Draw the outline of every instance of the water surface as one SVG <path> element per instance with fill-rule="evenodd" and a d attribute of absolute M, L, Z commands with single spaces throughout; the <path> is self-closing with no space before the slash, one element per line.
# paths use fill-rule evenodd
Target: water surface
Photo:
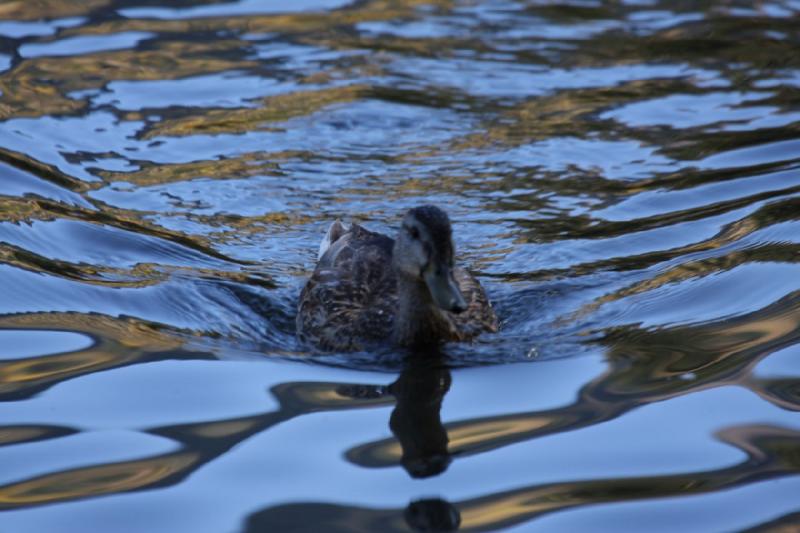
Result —
<path fill-rule="evenodd" d="M 51 1 L 0 5 L 0 478 L 0 528 L 4 531 L 494 531 L 721 531 L 797 527 L 800 517 L 800 115 L 800 1 L 741 2 L 334 1 Z M 338 217 L 392 234 L 405 210 L 422 203 L 443 205 L 453 220 L 458 257 L 484 284 L 501 320 L 500 332 L 432 353 L 325 354 L 298 344 L 294 334 L 295 303 L 328 224 Z"/>

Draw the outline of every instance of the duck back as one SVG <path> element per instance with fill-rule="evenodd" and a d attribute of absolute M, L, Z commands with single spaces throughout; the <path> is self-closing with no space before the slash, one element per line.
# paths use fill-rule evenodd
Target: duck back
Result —
<path fill-rule="evenodd" d="M 306 285 L 301 292 L 296 322 L 298 335 L 301 341 L 312 343 L 325 350 L 344 351 L 356 351 L 388 339 L 391 335 L 397 303 L 397 290 L 396 277 L 392 267 L 392 251 L 394 240 L 384 235 L 369 231 L 355 223 L 345 231 L 333 227 L 326 237 L 331 240 Z"/>

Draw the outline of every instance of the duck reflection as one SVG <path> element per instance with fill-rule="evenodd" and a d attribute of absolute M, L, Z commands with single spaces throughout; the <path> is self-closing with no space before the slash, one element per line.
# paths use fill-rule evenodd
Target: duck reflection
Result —
<path fill-rule="evenodd" d="M 460 515 L 455 505 L 440 499 L 425 499 L 412 502 L 404 509 L 390 508 L 370 508 L 318 502 L 292 503 L 265 508 L 248 516 L 243 527 L 243 533 L 262 533 L 272 531 L 291 533 L 322 531 L 329 533 L 358 533 L 378 531 L 386 533 L 414 531 L 427 532 L 445 532 L 458 530 L 461 522 Z"/>
<path fill-rule="evenodd" d="M 389 386 L 388 391 L 396 398 L 396 404 L 389 421 L 390 429 L 399 442 L 402 451 L 401 462 L 404 469 L 414 478 L 424 478 L 439 475 L 447 469 L 451 461 L 451 457 L 448 451 L 448 434 L 442 423 L 440 413 L 443 400 L 451 385 L 451 375 L 449 369 L 444 366 L 441 358 L 432 358 L 421 356 L 415 356 L 410 359 L 398 379 Z"/>
<path fill-rule="evenodd" d="M 407 525 L 414 531 L 435 532 L 439 532 L 454 531 L 458 530 L 461 522 L 461 516 L 457 507 L 444 499 L 433 498 L 414 501 L 407 506 L 404 513 L 404 518 Z"/>
<path fill-rule="evenodd" d="M 425 478 L 435 476 L 445 471 L 452 460 L 448 449 L 449 441 L 448 432 L 441 420 L 440 412 L 443 400 L 451 385 L 451 374 L 440 353 L 412 353 L 407 359 L 397 380 L 386 386 L 345 384 L 337 388 L 337 394 L 354 399 L 375 399 L 394 400 L 395 406 L 390 417 L 389 426 L 395 438 L 383 440 L 378 443 L 370 443 L 354 448 L 345 454 L 356 465 L 370 467 L 395 466 L 399 462 L 412 478 Z"/>

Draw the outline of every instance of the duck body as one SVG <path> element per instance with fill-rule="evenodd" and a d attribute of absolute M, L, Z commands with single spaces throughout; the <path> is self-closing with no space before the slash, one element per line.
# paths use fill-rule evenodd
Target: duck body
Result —
<path fill-rule="evenodd" d="M 321 247 L 318 264 L 300 295 L 296 320 L 298 337 L 303 341 L 328 351 L 357 351 L 388 343 L 411 347 L 429 346 L 448 341 L 468 341 L 484 331 L 497 331 L 497 319 L 482 287 L 470 273 L 452 263 L 452 244 L 449 221 L 443 211 L 430 205 L 409 211 L 397 239 L 368 230 L 357 224 L 346 226 L 337 221 L 332 224 Z M 433 216 L 428 218 L 443 224 L 423 224 L 432 212 Z"/>

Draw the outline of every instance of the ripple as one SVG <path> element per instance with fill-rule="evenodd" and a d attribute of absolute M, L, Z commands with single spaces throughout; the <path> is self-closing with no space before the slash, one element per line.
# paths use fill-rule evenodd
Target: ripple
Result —
<path fill-rule="evenodd" d="M 47 180 L 4 163 L 0 163 L 0 170 L 3 174 L 5 182 L 2 195 L 22 197 L 30 195 L 38 196 L 92 210 L 91 204 L 78 194 L 67 189 L 61 184 L 52 183 Z"/>
<path fill-rule="evenodd" d="M 0 332 L 0 345 L 4 346 L 0 352 L 0 359 L 5 360 L 19 359 L 39 355 L 46 355 L 55 353 L 76 351 L 90 346 L 95 342 L 91 338 L 77 333 L 60 331 L 8 330 L 3 328 Z"/>
<path fill-rule="evenodd" d="M 800 343 L 798 115 L 797 1 L 771 0 L 752 6 L 711 2 L 699 7 L 653 0 L 616 2 L 403 2 L 315 0 L 283 5 L 243 1 L 177 2 L 90 0 L 83 2 L 11 2 L 0 7 L 0 175 L 0 342 L 0 463 L 8 465 L 0 480 L 1 530 L 220 531 L 336 527 L 387 531 L 418 529 L 587 529 L 617 525 L 705 530 L 787 526 L 796 518 L 798 377 L 794 363 Z M 458 262 L 472 269 L 486 288 L 503 326 L 499 332 L 425 354 L 388 347 L 372 352 L 323 354 L 295 339 L 296 302 L 328 223 L 338 218 L 393 235 L 405 210 L 421 203 L 439 203 L 452 217 Z"/>
<path fill-rule="evenodd" d="M 12 119 L 0 123 L 0 129 L 3 133 L 3 147 L 9 150 L 15 150 L 29 155 L 42 163 L 51 164 L 69 176 L 95 182 L 98 178 L 86 170 L 84 164 L 64 155 L 69 154 L 85 154 L 96 165 L 102 168 L 102 160 L 98 161 L 92 155 L 106 154 L 117 150 L 124 151 L 130 139 L 143 124 L 139 122 L 119 123 L 115 117 L 107 113 L 98 113 L 84 117 L 25 119 Z M 33 143 L 32 139 L 48 139 L 47 143 Z"/>
<path fill-rule="evenodd" d="M 0 35 L 15 39 L 27 37 L 32 37 L 47 36 L 55 34 L 62 28 L 75 27 L 87 21 L 84 17 L 72 17 L 47 21 L 26 21 L 10 20 L 0 21 Z"/>
<path fill-rule="evenodd" d="M 4 485 L 30 477 L 37 477 L 48 473 L 93 465 L 132 459 L 158 453 L 164 453 L 174 447 L 160 439 L 150 438 L 137 432 L 117 431 L 97 431 L 92 433 L 81 433 L 22 447 L 17 447 L 0 451 L 4 463 L 10 467 L 5 468 L 0 479 L 0 484 Z M 132 449 L 137 451 L 135 455 L 130 454 Z"/>
<path fill-rule="evenodd" d="M 46 56 L 72 56 L 80 54 L 88 54 L 111 50 L 118 50 L 136 47 L 144 40 L 152 38 L 154 34 L 146 32 L 123 32 L 117 34 L 101 36 L 82 36 L 67 38 L 51 42 L 25 44 L 19 48 L 19 53 L 22 57 L 31 58 Z"/>
<path fill-rule="evenodd" d="M 35 221 L 24 227 L 0 223 L 0 238 L 7 244 L 18 246 L 36 254 L 56 260 L 79 264 L 88 264 L 120 268 L 131 268 L 142 263 L 155 263 L 163 265 L 184 266 L 220 266 L 220 261 L 183 246 L 153 237 L 102 225 L 70 220 L 58 220 L 53 222 Z"/>
<path fill-rule="evenodd" d="M 490 61 L 460 60 L 439 61 L 428 59 L 399 59 L 392 64 L 394 70 L 413 77 L 413 73 L 424 72 L 427 81 L 438 85 L 457 88 L 469 94 L 493 98 L 506 97 L 520 98 L 545 95 L 559 89 L 573 89 L 612 86 L 636 80 L 667 78 L 689 78 L 703 73 L 683 64 L 649 65 L 645 64 L 569 69 L 552 68 L 544 65 L 532 66 Z"/>
<path fill-rule="evenodd" d="M 295 83 L 282 83 L 277 80 L 256 76 L 249 76 L 239 72 L 228 72 L 210 75 L 193 77 L 177 80 L 133 81 L 115 81 L 110 83 L 100 91 L 83 92 L 72 97 L 89 97 L 94 107 L 113 105 L 117 109 L 126 111 L 147 109 L 152 110 L 175 106 L 186 107 L 208 107 L 223 108 L 256 107 L 250 100 L 269 95 L 286 93 L 299 88 Z"/>
<path fill-rule="evenodd" d="M 235 16 L 297 12 L 339 8 L 349 4 L 350 0 L 302 0 L 293 2 L 292 7 L 284 6 L 265 5 L 258 0 L 240 0 L 235 2 L 228 2 L 218 5 L 197 6 L 186 8 L 152 8 L 136 7 L 119 9 L 117 13 L 128 18 L 151 18 L 177 20 L 191 18 L 226 16 Z"/>
<path fill-rule="evenodd" d="M 746 165 L 764 164 L 785 161 L 796 161 L 797 150 L 800 146 L 800 140 L 782 140 L 776 142 L 759 144 L 757 145 L 719 153 L 708 157 L 698 162 L 699 168 L 709 168 L 713 169 L 726 168 L 733 168 Z"/>
<path fill-rule="evenodd" d="M 614 119 L 633 127 L 664 125 L 678 129 L 710 125 L 719 123 L 748 121 L 768 115 L 777 110 L 775 107 L 749 104 L 769 98 L 772 94 L 753 92 L 747 93 L 725 92 L 713 92 L 708 94 L 696 95 L 675 94 L 663 98 L 630 104 L 621 109 L 605 113 L 600 117 Z"/>

